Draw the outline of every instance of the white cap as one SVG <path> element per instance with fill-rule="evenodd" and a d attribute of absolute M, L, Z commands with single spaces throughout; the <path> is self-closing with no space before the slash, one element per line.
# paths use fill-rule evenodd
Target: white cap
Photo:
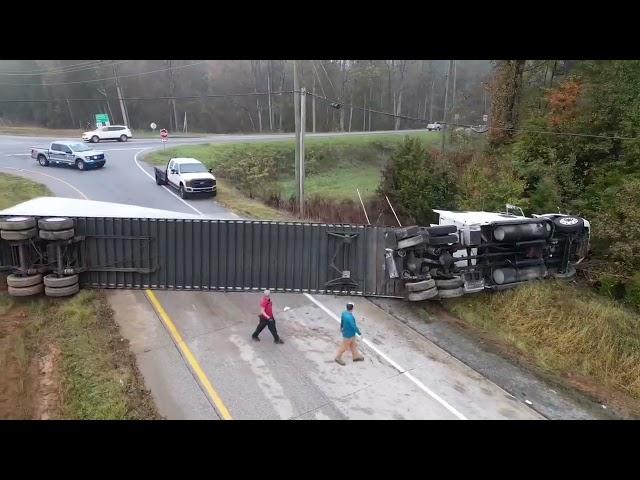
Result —
<path fill-rule="evenodd" d="M 270 291 L 269 289 L 265 289 L 264 291 L 264 295 L 268 296 L 270 295 Z"/>

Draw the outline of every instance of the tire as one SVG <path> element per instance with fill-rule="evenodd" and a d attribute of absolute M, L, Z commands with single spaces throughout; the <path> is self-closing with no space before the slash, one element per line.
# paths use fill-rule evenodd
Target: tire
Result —
<path fill-rule="evenodd" d="M 8 291 L 9 295 L 18 297 L 22 297 L 36 295 L 42 292 L 44 288 L 43 282 L 38 284 L 27 287 L 17 288 L 19 287 L 8 287 Z"/>
<path fill-rule="evenodd" d="M 401 249 L 413 247 L 422 244 L 426 242 L 426 238 L 422 235 L 416 235 L 418 236 L 409 237 L 409 238 L 398 241 L 398 249 Z"/>
<path fill-rule="evenodd" d="M 84 161 L 80 160 L 77 160 L 75 164 L 76 168 L 80 170 L 85 170 L 85 165 Z"/>
<path fill-rule="evenodd" d="M 55 231 L 70 229 L 74 227 L 74 223 L 72 219 L 63 217 L 47 217 L 49 218 L 39 219 L 38 224 L 40 230 Z"/>
<path fill-rule="evenodd" d="M 63 276 L 60 277 L 54 274 L 49 274 L 44 277 L 44 283 L 45 287 L 56 288 L 66 287 L 71 286 L 79 282 L 79 277 L 76 273 L 75 275 Z"/>
<path fill-rule="evenodd" d="M 123 135 L 120 136 L 119 141 L 122 142 L 127 142 L 128 138 L 127 136 L 123 134 Z"/>
<path fill-rule="evenodd" d="M 578 217 L 568 216 L 564 216 L 562 217 L 555 217 L 553 220 L 554 225 L 557 232 L 565 233 L 569 233 L 580 232 L 584 227 L 584 220 Z"/>
<path fill-rule="evenodd" d="M 33 228 L 29 229 L 17 231 L 7 230 L 0 230 L 0 238 L 10 241 L 19 241 L 32 239 L 37 237 L 38 233 L 37 228 Z"/>
<path fill-rule="evenodd" d="M 217 191 L 215 190 L 211 193 L 211 197 L 216 197 L 217 195 Z"/>
<path fill-rule="evenodd" d="M 395 234 L 397 241 L 401 240 L 420 234 L 420 227 L 416 226 L 410 226 L 402 228 L 398 229 L 395 229 Z"/>
<path fill-rule="evenodd" d="M 460 277 L 456 277 L 449 279 L 435 279 L 435 283 L 438 288 L 444 290 L 452 289 L 456 289 L 463 286 L 465 281 Z"/>
<path fill-rule="evenodd" d="M 6 230 L 4 231 L 15 230 L 24 230 L 34 228 L 36 225 L 36 219 L 32 217 L 8 217 L 0 220 L 0 230 Z"/>
<path fill-rule="evenodd" d="M 442 236 L 433 236 L 428 237 L 427 243 L 430 245 L 435 246 L 450 244 L 458 243 L 458 236 L 453 234 L 450 234 Z"/>
<path fill-rule="evenodd" d="M 438 290 L 438 297 L 441 298 L 455 298 L 464 295 L 464 292 L 463 288 L 459 287 L 460 288 L 450 289 Z"/>
<path fill-rule="evenodd" d="M 432 279 L 418 282 L 411 282 L 405 283 L 405 286 L 408 292 L 418 292 L 431 289 L 436 287 L 436 282 Z"/>
<path fill-rule="evenodd" d="M 413 302 L 426 300 L 434 298 L 438 295 L 438 288 L 433 288 L 419 292 L 411 293 L 407 296 L 408 300 Z"/>
<path fill-rule="evenodd" d="M 103 168 L 105 164 L 103 163 L 99 163 L 101 164 L 98 164 L 96 168 L 101 169 Z"/>
<path fill-rule="evenodd" d="M 94 135 L 91 139 L 91 142 L 94 143 L 99 143 L 100 139 L 98 136 Z"/>
<path fill-rule="evenodd" d="M 7 285 L 10 287 L 19 288 L 30 287 L 42 283 L 42 275 L 40 274 L 22 276 L 15 274 L 11 274 L 7 276 Z"/>
<path fill-rule="evenodd" d="M 572 279 L 576 274 L 576 270 L 574 266 L 573 265 L 569 265 L 567 269 L 567 272 L 563 273 L 557 273 L 559 272 L 552 273 L 553 278 L 564 280 Z"/>
<path fill-rule="evenodd" d="M 440 225 L 433 227 L 427 227 L 426 230 L 431 237 L 435 237 L 449 235 L 457 232 L 457 227 L 454 225 Z"/>
<path fill-rule="evenodd" d="M 156 172 L 155 179 L 157 185 L 162 186 L 163 184 L 162 180 L 160 178 L 157 174 Z"/>
<path fill-rule="evenodd" d="M 79 285 L 80 284 L 76 283 L 71 285 L 63 287 L 56 288 L 52 287 L 44 287 L 45 295 L 52 297 L 64 297 L 73 295 L 79 291 Z"/>
<path fill-rule="evenodd" d="M 69 229 L 56 231 L 41 230 L 39 235 L 41 239 L 54 241 L 61 240 L 66 240 L 70 239 L 74 237 L 75 233 L 73 228 Z"/>
<path fill-rule="evenodd" d="M 44 167 L 45 167 L 49 166 L 49 162 L 45 155 L 38 155 L 37 159 L 39 164 Z"/>
<path fill-rule="evenodd" d="M 187 193 L 184 189 L 183 185 L 181 184 L 180 183 L 179 190 L 179 196 L 183 199 L 189 198 Z"/>

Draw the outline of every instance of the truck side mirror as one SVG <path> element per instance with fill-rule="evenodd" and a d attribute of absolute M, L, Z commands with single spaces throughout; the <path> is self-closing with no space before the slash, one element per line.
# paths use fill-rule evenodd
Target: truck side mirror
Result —
<path fill-rule="evenodd" d="M 210 167 L 208 170 L 209 173 L 213 174 L 213 171 Z"/>
<path fill-rule="evenodd" d="M 171 169 L 171 173 L 173 174 L 177 174 L 179 172 L 175 169 Z"/>

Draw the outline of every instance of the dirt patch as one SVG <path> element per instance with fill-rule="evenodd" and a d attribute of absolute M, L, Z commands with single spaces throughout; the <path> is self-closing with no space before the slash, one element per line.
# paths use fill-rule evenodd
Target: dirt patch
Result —
<path fill-rule="evenodd" d="M 24 323 L 27 316 L 25 312 L 15 309 L 0 315 L 0 419 L 31 419 L 32 403 L 32 397 L 28 380 L 30 377 L 29 372 L 30 366 L 25 349 L 24 336 Z"/>
<path fill-rule="evenodd" d="M 61 393 L 59 377 L 59 369 L 61 352 L 58 346 L 54 344 L 48 344 L 48 350 L 45 355 L 38 357 L 34 360 L 37 364 L 38 380 L 37 399 L 36 397 L 34 418 L 37 419 L 45 420 L 58 418 L 61 404 Z"/>

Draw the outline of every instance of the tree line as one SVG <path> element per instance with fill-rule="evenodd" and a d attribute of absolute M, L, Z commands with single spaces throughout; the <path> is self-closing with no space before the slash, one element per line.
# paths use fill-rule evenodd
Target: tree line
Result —
<path fill-rule="evenodd" d="M 478 125 L 489 109 L 488 87 L 490 68 L 489 61 L 457 61 L 453 63 L 441 60 L 300 60 L 295 63 L 289 60 L 155 60 L 149 61 L 31 60 L 0 62 L 0 121 L 6 124 L 28 124 L 56 128 L 85 128 L 86 124 L 95 120 L 95 113 L 108 113 L 113 123 L 127 122 L 133 128 L 147 128 L 152 121 L 171 131 L 183 130 L 186 117 L 187 130 L 220 133 L 243 132 L 281 132 L 294 130 L 293 75 L 296 69 L 302 87 L 316 96 L 307 96 L 307 132 L 392 130 L 424 127 L 425 123 L 400 117 L 411 117 L 433 122 L 443 120 L 446 91 L 449 119 Z M 248 93 L 266 93 L 252 96 L 223 96 Z M 118 85 L 125 100 L 121 105 L 118 96 Z M 391 113 L 397 117 L 379 114 L 375 111 Z M 33 100 L 12 103 L 6 100 Z"/>

